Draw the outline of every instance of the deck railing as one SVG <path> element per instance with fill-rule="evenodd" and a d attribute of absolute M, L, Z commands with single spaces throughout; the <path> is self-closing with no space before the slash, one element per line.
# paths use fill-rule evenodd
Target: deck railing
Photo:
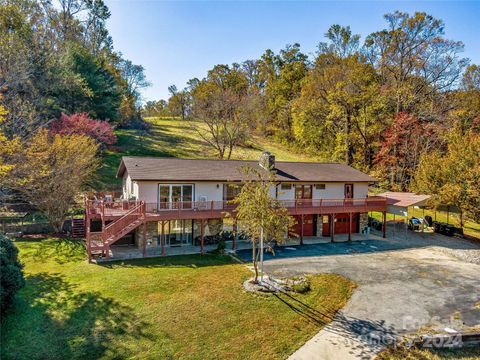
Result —
<path fill-rule="evenodd" d="M 285 200 L 278 200 L 279 205 L 287 208 L 291 214 L 314 213 L 335 213 L 350 212 L 385 211 L 387 204 L 387 199 L 383 197 L 369 197 L 367 198 L 339 199 L 307 199 Z M 145 214 L 152 216 L 166 214 L 173 216 L 177 213 L 179 217 L 183 213 L 191 212 L 200 213 L 206 216 L 217 216 L 221 213 L 234 211 L 236 206 L 228 201 L 176 201 L 174 202 L 145 203 Z M 138 207 L 141 201 L 115 201 L 110 203 L 103 201 L 88 200 L 86 205 L 90 215 L 100 215 L 114 218 L 123 216 L 132 209 Z"/>

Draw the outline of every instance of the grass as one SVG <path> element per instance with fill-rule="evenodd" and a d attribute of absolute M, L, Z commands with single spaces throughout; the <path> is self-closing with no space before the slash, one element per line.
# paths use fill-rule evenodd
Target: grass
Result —
<path fill-rule="evenodd" d="M 476 347 L 459 349 L 445 349 L 441 350 L 425 349 L 417 349 L 413 348 L 409 349 L 401 347 L 396 348 L 398 349 L 389 349 L 380 353 L 376 360 L 480 360 L 480 348 Z"/>
<path fill-rule="evenodd" d="M 434 221 L 444 222 L 447 223 L 447 212 L 445 212 L 430 210 L 415 209 L 409 208 L 409 218 L 413 216 L 416 217 L 422 217 L 428 215 L 430 215 Z M 464 233 L 466 234 L 480 239 L 480 224 L 470 221 L 464 221 Z M 448 216 L 448 223 L 459 227 L 459 220 L 458 215 L 454 213 L 450 213 Z M 374 212 L 370 215 L 378 220 L 382 220 L 382 214 L 378 212 Z M 394 214 L 387 214 L 387 222 L 394 219 Z M 400 220 L 405 221 L 405 217 L 396 215 L 395 220 Z"/>
<path fill-rule="evenodd" d="M 130 129 L 120 129 L 115 131 L 118 140 L 115 146 L 105 151 L 102 166 L 98 171 L 96 179 L 92 185 L 98 189 L 118 189 L 121 185 L 121 180 L 114 177 L 122 156 L 157 156 L 187 158 L 216 158 L 214 151 L 204 143 L 190 126 L 191 120 L 185 121 L 175 118 L 145 118 L 151 126 L 149 131 Z M 258 159 L 262 151 L 267 150 L 275 154 L 277 160 L 290 161 L 316 161 L 315 157 L 293 151 L 291 148 L 280 144 L 271 139 L 267 139 L 259 136 L 255 136 L 244 146 L 235 148 L 232 155 L 232 159 Z"/>
<path fill-rule="evenodd" d="M 244 266 L 233 261 L 228 256 L 212 255 L 197 255 L 135 260 L 100 265 L 86 264 L 83 243 L 49 238 L 41 240 L 17 240 L 21 260 L 25 265 L 26 285 L 18 295 L 14 306 L 1 321 L 1 359 L 7 359 L 148 358 L 171 359 L 249 359 L 257 358 L 280 359 L 288 356 L 330 321 L 337 310 L 345 305 L 355 286 L 352 282 L 338 275 L 331 274 L 317 275 L 310 278 L 312 290 L 305 294 L 270 296 L 256 296 L 242 291 L 242 282 L 252 275 Z"/>

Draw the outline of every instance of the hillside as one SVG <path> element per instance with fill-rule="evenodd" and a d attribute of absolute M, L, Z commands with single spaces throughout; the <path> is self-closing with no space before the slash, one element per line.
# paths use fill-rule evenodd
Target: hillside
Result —
<path fill-rule="evenodd" d="M 120 129 L 115 131 L 118 139 L 117 144 L 104 152 L 101 166 L 94 181 L 93 186 L 98 190 L 114 190 L 121 188 L 121 180 L 115 177 L 116 170 L 122 156 L 158 156 L 184 158 L 216 158 L 214 151 L 203 142 L 185 120 L 174 118 L 146 118 L 151 126 L 149 131 L 130 129 Z M 278 161 L 317 161 L 315 157 L 295 152 L 291 149 L 270 139 L 254 136 L 246 146 L 235 148 L 231 159 L 257 160 L 262 152 L 266 150 L 272 152 Z"/>

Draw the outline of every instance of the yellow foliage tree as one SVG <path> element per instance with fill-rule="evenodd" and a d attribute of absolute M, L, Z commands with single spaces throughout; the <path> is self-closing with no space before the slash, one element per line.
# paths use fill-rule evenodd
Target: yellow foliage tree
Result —
<path fill-rule="evenodd" d="M 413 185 L 413 190 L 432 194 L 432 202 L 434 206 L 445 205 L 452 205 L 458 208 L 460 224 L 463 228 L 464 217 L 480 222 L 480 135 L 472 130 L 466 133 L 462 132 L 459 125 L 449 133 L 448 151 L 444 155 L 438 151 L 422 155 Z"/>
<path fill-rule="evenodd" d="M 56 232 L 61 232 L 63 222 L 69 209 L 74 203 L 75 197 L 93 174 L 99 164 L 96 155 L 98 146 L 93 139 L 79 135 L 51 135 L 44 128 L 35 134 L 25 143 L 18 147 L 16 153 L 10 158 L 14 166 L 10 171 L 8 178 L 8 186 L 22 194 L 24 199 L 46 214 L 49 221 Z"/>

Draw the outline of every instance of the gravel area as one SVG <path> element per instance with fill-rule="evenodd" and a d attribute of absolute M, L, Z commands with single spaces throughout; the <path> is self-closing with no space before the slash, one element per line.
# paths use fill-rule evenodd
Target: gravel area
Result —
<path fill-rule="evenodd" d="M 438 249 L 446 254 L 454 257 L 458 259 L 466 262 L 480 265 L 480 249 L 457 249 L 443 248 L 443 247 Z"/>

